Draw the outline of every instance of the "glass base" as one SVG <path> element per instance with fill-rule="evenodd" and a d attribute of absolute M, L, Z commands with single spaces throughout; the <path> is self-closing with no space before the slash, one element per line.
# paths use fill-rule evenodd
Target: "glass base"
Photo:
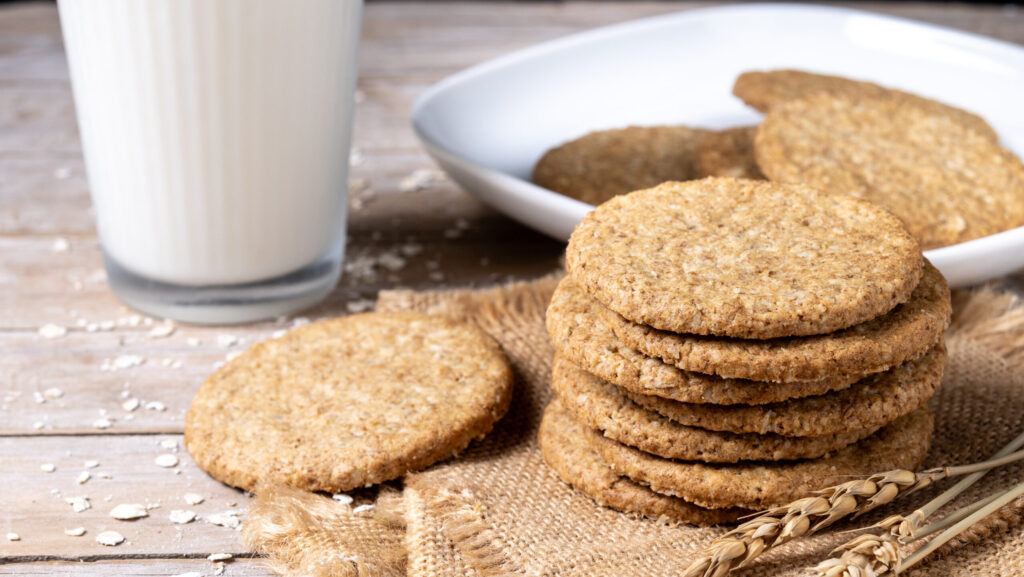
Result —
<path fill-rule="evenodd" d="M 109 285 L 115 294 L 128 306 L 149 315 L 194 324 L 238 324 L 273 318 L 307 308 L 320 301 L 334 288 L 340 275 L 342 258 L 333 255 L 320 260 L 304 268 L 280 277 L 254 283 L 238 285 L 190 286 L 155 281 L 128 271 L 108 255 L 103 254 Z"/>

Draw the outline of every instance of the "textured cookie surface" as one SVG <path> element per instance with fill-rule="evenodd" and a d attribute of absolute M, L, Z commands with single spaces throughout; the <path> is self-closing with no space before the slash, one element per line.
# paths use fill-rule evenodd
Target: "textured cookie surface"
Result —
<path fill-rule="evenodd" d="M 930 110 L 932 114 L 947 116 L 967 125 L 994 141 L 998 136 L 986 121 L 979 116 L 958 108 L 913 94 L 884 87 L 868 82 L 798 70 L 749 71 L 740 75 L 734 84 L 733 93 L 747 104 L 762 112 L 767 112 L 777 106 L 813 93 L 826 93 L 854 98 L 869 98 L 876 97 L 905 99 Z"/>
<path fill-rule="evenodd" d="M 512 392 L 512 373 L 505 355 L 490 337 L 475 327 L 443 317 L 412 313 L 369 313 L 314 323 L 291 331 L 280 338 L 263 341 L 225 365 L 203 383 L 186 416 L 185 444 L 196 463 L 215 479 L 251 491 L 258 482 L 267 481 L 309 490 L 341 491 L 388 480 L 452 455 L 489 431 L 507 409 Z"/>
<path fill-rule="evenodd" d="M 600 504 L 623 512 L 636 513 L 656 518 L 666 517 L 698 525 L 708 525 L 731 522 L 750 512 L 742 509 L 732 508 L 706 509 L 680 499 L 654 492 L 614 472 L 605 464 L 587 441 L 585 427 L 572 419 L 559 405 L 557 399 L 546 408 L 540 427 L 538 441 L 543 458 L 561 479 Z"/>
<path fill-rule="evenodd" d="M 909 297 L 920 276 L 922 261 L 919 246 L 893 215 L 874 205 L 848 196 L 824 194 L 807 187 L 728 178 L 709 178 L 697 181 L 667 183 L 610 200 L 585 216 L 572 234 L 566 252 L 567 270 L 577 285 L 600 302 L 631 321 L 674 332 L 762 339 L 787 336 L 829 333 L 882 315 Z"/>
<path fill-rule="evenodd" d="M 660 331 L 630 321 L 591 300 L 591 306 L 597 309 L 604 324 L 627 346 L 686 370 L 735 378 L 755 379 L 762 381 L 797 381 L 834 378 L 878 372 L 918 357 L 940 340 L 950 322 L 951 309 L 949 288 L 939 271 L 926 261 L 921 279 L 908 300 L 885 315 L 828 335 L 761 340 L 722 339 Z M 686 402 L 695 402 L 682 398 L 669 397 Z M 633 389 L 638 393 L 656 394 Z"/>
<path fill-rule="evenodd" d="M 904 98 L 841 98 L 822 92 L 772 108 L 765 118 L 756 137 L 756 158 L 763 172 L 774 181 L 807 184 L 829 193 L 851 195 L 879 204 L 900 217 L 925 250 L 967 241 L 1024 225 L 1024 164 L 1012 153 L 970 125 Z"/>
<path fill-rule="evenodd" d="M 774 434 L 735 434 L 686 426 L 638 405 L 616 387 L 580 369 L 560 356 L 556 356 L 553 369 L 552 386 L 563 406 L 580 422 L 603 433 L 614 440 L 666 458 L 728 463 L 743 460 L 772 460 L 814 458 L 846 446 L 872 434 L 878 427 L 859 431 L 814 437 L 787 437 Z"/>
<path fill-rule="evenodd" d="M 757 509 L 781 505 L 806 496 L 811 491 L 890 469 L 916 469 L 925 458 L 930 442 L 933 420 L 927 409 L 923 408 L 898 420 L 865 439 L 820 459 L 765 463 L 709 464 L 664 459 L 618 443 L 594 431 L 587 431 L 591 444 L 614 471 L 649 487 L 656 492 L 681 498 L 701 506 L 712 507 L 736 506 Z"/>
<path fill-rule="evenodd" d="M 722 406 L 706 404 L 688 404 L 657 397 L 626 392 L 627 396 L 636 403 L 684 425 L 734 433 L 770 433 L 798 437 L 828 435 L 877 428 L 917 409 L 931 397 L 941 384 L 947 357 L 944 345 L 940 344 L 918 359 L 910 361 L 884 372 L 873 374 L 844 390 L 823 395 L 754 406 L 738 405 Z"/>
<path fill-rule="evenodd" d="M 650 187 L 671 180 L 688 180 L 698 177 L 695 165 L 698 145 L 707 131 L 681 126 L 660 126 L 634 127 L 593 132 L 550 150 L 540 159 L 534 168 L 532 180 L 538 185 L 595 206 L 615 196 Z"/>
<path fill-rule="evenodd" d="M 689 403 L 740 404 L 761 404 L 820 394 L 844 388 L 860 379 L 859 375 L 851 373 L 835 375 L 822 380 L 775 383 L 717 377 L 712 375 L 681 370 L 656 358 L 648 357 L 624 345 L 598 318 L 604 308 L 596 300 L 582 292 L 567 276 L 556 288 L 547 312 L 547 328 L 555 348 L 575 364 L 607 381 L 639 394 L 654 395 Z"/>
<path fill-rule="evenodd" d="M 701 142 L 697 152 L 696 166 L 699 177 L 716 176 L 757 179 L 765 179 L 755 160 L 754 149 L 754 142 L 757 126 L 744 126 L 718 131 L 710 131 Z"/>

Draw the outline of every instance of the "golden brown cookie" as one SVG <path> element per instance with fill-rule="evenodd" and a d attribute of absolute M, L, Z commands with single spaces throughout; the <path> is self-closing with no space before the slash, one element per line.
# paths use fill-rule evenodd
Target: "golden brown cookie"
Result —
<path fill-rule="evenodd" d="M 885 315 L 840 331 L 825 335 L 764 340 L 722 339 L 660 331 L 627 320 L 590 299 L 605 327 L 613 331 L 624 346 L 663 360 L 682 369 L 726 377 L 776 381 L 839 378 L 882 371 L 919 356 L 940 340 L 950 322 L 951 309 L 949 288 L 939 271 L 926 261 L 922 278 L 908 300 Z M 635 393 L 658 394 L 633 388 Z M 682 398 L 668 397 L 685 402 L 695 402 Z"/>
<path fill-rule="evenodd" d="M 925 107 L 934 114 L 947 116 L 967 125 L 995 142 L 998 138 L 993 128 L 981 117 L 967 111 L 910 93 L 884 87 L 868 82 L 798 70 L 747 71 L 739 76 L 734 84 L 733 93 L 750 106 L 762 112 L 767 112 L 782 104 L 815 93 L 826 93 L 854 98 L 900 98 L 910 100 L 918 106 Z"/>
<path fill-rule="evenodd" d="M 884 372 L 873 374 L 841 391 L 813 397 L 807 397 L 763 405 L 720 405 L 682 403 L 658 397 L 625 393 L 634 402 L 684 425 L 734 433 L 771 433 L 794 437 L 812 437 L 875 429 L 915 410 L 926 402 L 940 386 L 947 358 L 945 347 L 941 343 L 925 355 Z"/>
<path fill-rule="evenodd" d="M 926 250 L 963 242 L 1024 225 L 1024 165 L 1014 154 L 969 124 L 905 98 L 847 98 L 825 93 L 818 93 L 772 108 L 759 128 L 755 143 L 757 161 L 763 172 L 773 181 L 804 184 L 832 194 L 852 195 L 885 207 L 899 217 Z"/>
<path fill-rule="evenodd" d="M 757 126 L 744 126 L 717 131 L 711 131 L 702 139 L 697 152 L 696 165 L 698 177 L 717 176 L 756 179 L 765 179 L 755 160 L 754 149 L 754 142 Z"/>
<path fill-rule="evenodd" d="M 711 178 L 683 183 L 672 182 L 612 199 L 585 216 L 572 235 L 566 251 L 567 271 L 586 293 L 631 321 L 674 332 L 760 339 L 828 333 L 879 317 L 907 299 L 920 278 L 922 262 L 919 246 L 893 215 L 874 205 L 848 196 L 824 194 L 804 186 L 725 178 Z"/>
<path fill-rule="evenodd" d="M 679 499 L 657 493 L 613 472 L 601 459 L 587 441 L 585 428 L 561 408 L 556 400 L 546 408 L 540 427 L 538 440 L 542 457 L 561 479 L 601 505 L 625 512 L 640 514 L 655 518 L 665 517 L 697 525 L 709 525 L 732 522 L 751 511 L 734 508 L 703 508 Z"/>
<path fill-rule="evenodd" d="M 512 373 L 506 357 L 495 341 L 477 327 L 445 317 L 411 313 L 367 313 L 314 323 L 257 344 L 218 370 L 203 383 L 186 416 L 185 445 L 197 464 L 217 480 L 251 491 L 259 482 L 271 482 L 309 490 L 342 491 L 389 480 L 451 456 L 490 431 L 508 408 L 512 391 Z"/>
<path fill-rule="evenodd" d="M 591 429 L 587 431 L 590 444 L 614 471 L 650 488 L 655 492 L 680 498 L 704 507 L 739 507 L 758 509 L 782 505 L 807 496 L 811 491 L 890 469 L 916 469 L 925 458 L 930 442 L 933 418 L 926 408 L 922 408 L 885 427 L 866 439 L 819 459 L 765 463 L 709 464 L 664 459 L 616 442 Z"/>
<path fill-rule="evenodd" d="M 598 205 L 615 196 L 656 185 L 668 180 L 688 180 L 698 177 L 695 165 L 697 148 L 706 131 L 683 126 L 634 126 L 625 128 L 593 132 L 549 150 L 535 165 L 532 180 L 538 185 L 589 204 Z"/>
<path fill-rule="evenodd" d="M 878 427 L 857 431 L 814 437 L 787 437 L 775 434 L 732 434 L 683 425 L 635 403 L 615 386 L 584 371 L 557 354 L 553 365 L 552 386 L 562 405 L 578 421 L 591 428 L 601 430 L 608 437 L 641 450 L 667 458 L 727 463 L 743 460 L 771 460 L 816 458 L 826 453 L 846 446 L 872 434 Z"/>
<path fill-rule="evenodd" d="M 555 348 L 573 363 L 603 379 L 635 393 L 653 395 L 688 403 L 741 404 L 761 404 L 820 394 L 847 387 L 862 377 L 853 373 L 834 375 L 822 380 L 775 383 L 717 377 L 712 375 L 681 370 L 656 358 L 648 357 L 625 345 L 598 319 L 604 307 L 580 290 L 567 276 L 556 288 L 547 312 L 547 328 Z"/>

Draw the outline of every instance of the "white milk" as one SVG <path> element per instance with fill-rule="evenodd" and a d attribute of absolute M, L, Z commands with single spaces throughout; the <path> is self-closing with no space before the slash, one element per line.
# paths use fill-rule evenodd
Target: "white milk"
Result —
<path fill-rule="evenodd" d="M 310 265 L 344 240 L 346 185 L 361 2 L 345 0 L 60 0 L 59 7 L 89 179 L 101 242 L 107 256 L 132 273 L 157 281 L 181 285 L 242 284 L 276 277 Z"/>

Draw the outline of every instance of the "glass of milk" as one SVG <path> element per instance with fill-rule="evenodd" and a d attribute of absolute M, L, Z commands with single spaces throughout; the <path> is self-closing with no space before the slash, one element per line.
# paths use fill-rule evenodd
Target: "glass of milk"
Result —
<path fill-rule="evenodd" d="M 344 250 L 348 166 L 362 0 L 60 0 L 59 8 L 91 193 L 110 286 L 125 303 L 148 314 L 196 323 L 237 323 L 278 316 L 309 306 L 329 293 L 338 279 Z"/>

